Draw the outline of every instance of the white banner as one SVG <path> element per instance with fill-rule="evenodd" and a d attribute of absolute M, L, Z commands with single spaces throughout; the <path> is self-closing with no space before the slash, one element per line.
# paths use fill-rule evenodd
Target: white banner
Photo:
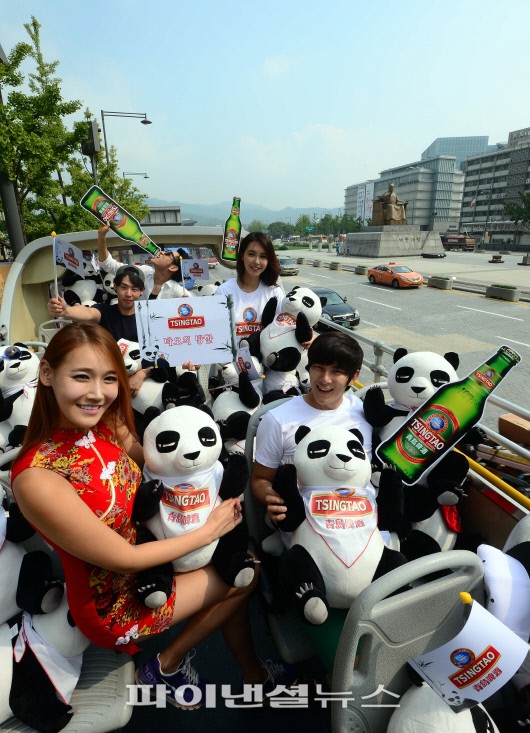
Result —
<path fill-rule="evenodd" d="M 209 280 L 208 265 L 208 259 L 182 259 L 181 261 L 183 276 L 193 278 L 197 280 Z"/>
<path fill-rule="evenodd" d="M 363 223 L 372 218 L 373 212 L 373 208 L 374 190 L 375 186 L 374 182 L 366 183 L 366 192 L 364 210 L 363 219 Z"/>
<path fill-rule="evenodd" d="M 228 363 L 234 361 L 235 349 L 235 336 L 233 332 L 231 315 L 226 296 L 213 296 L 208 297 L 161 299 L 135 302 L 135 312 L 140 350 L 143 357 L 154 354 L 167 360 L 171 366 L 179 366 L 190 359 L 194 364 Z"/>
<path fill-rule="evenodd" d="M 84 278 L 83 259 L 83 253 L 79 248 L 58 236 L 54 236 L 54 257 L 55 263 L 63 266 Z"/>
<path fill-rule="evenodd" d="M 516 673 L 530 651 L 529 645 L 474 600 L 468 618 L 460 633 L 447 643 L 429 652 L 409 660 L 411 665 L 455 712 L 469 708 L 487 699 L 508 682 Z M 462 611 L 463 616 L 469 606 L 463 604 Z"/>

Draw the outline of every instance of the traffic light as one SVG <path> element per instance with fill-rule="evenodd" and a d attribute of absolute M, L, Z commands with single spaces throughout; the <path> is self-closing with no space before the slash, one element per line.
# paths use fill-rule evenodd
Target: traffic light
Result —
<path fill-rule="evenodd" d="M 88 130 L 88 139 L 81 142 L 81 149 L 83 154 L 90 157 L 100 152 L 99 131 L 97 120 L 96 119 L 87 122 Z"/>

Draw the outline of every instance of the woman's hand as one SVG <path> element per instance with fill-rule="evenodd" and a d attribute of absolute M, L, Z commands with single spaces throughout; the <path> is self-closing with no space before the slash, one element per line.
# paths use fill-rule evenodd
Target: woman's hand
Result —
<path fill-rule="evenodd" d="M 47 305 L 48 312 L 51 316 L 56 317 L 61 317 L 65 316 L 67 305 L 66 301 L 60 296 L 50 298 L 50 299 Z"/>
<path fill-rule="evenodd" d="M 242 510 L 240 502 L 238 498 L 224 500 L 218 507 L 213 510 L 208 518 L 206 525 L 213 534 L 212 541 L 221 537 L 229 532 L 242 522 Z"/>

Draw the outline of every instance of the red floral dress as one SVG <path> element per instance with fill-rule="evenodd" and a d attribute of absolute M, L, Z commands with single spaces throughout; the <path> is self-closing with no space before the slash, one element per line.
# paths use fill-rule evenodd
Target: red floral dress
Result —
<path fill-rule="evenodd" d="M 15 462 L 12 472 L 12 481 L 25 469 L 35 467 L 47 469 L 62 476 L 72 484 L 78 495 L 99 518 L 132 545 L 136 540 L 136 529 L 131 519 L 134 498 L 141 476 L 138 466 L 121 448 L 111 430 L 101 422 L 86 434 L 75 430 L 56 429 L 49 441 L 38 446 Z M 134 575 L 124 575 L 89 564 L 73 556 L 56 546 L 44 537 L 57 551 L 61 559 L 65 575 L 68 602 L 73 617 L 80 630 L 96 645 L 133 654 L 140 650 L 134 641 L 139 636 L 156 634 L 166 630 L 171 622 L 175 600 L 174 591 L 166 604 L 157 609 L 146 608 L 136 599 Z"/>

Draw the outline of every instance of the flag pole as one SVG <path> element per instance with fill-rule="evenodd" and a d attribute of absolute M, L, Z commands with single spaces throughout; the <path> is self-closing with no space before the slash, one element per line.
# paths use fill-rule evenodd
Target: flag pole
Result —
<path fill-rule="evenodd" d="M 54 281 L 55 292 L 54 297 L 58 297 L 59 293 L 58 288 L 58 281 L 57 264 L 56 257 L 57 259 L 56 246 L 56 232 L 52 231 L 51 235 L 53 238 L 52 248 L 53 254 Z"/>

